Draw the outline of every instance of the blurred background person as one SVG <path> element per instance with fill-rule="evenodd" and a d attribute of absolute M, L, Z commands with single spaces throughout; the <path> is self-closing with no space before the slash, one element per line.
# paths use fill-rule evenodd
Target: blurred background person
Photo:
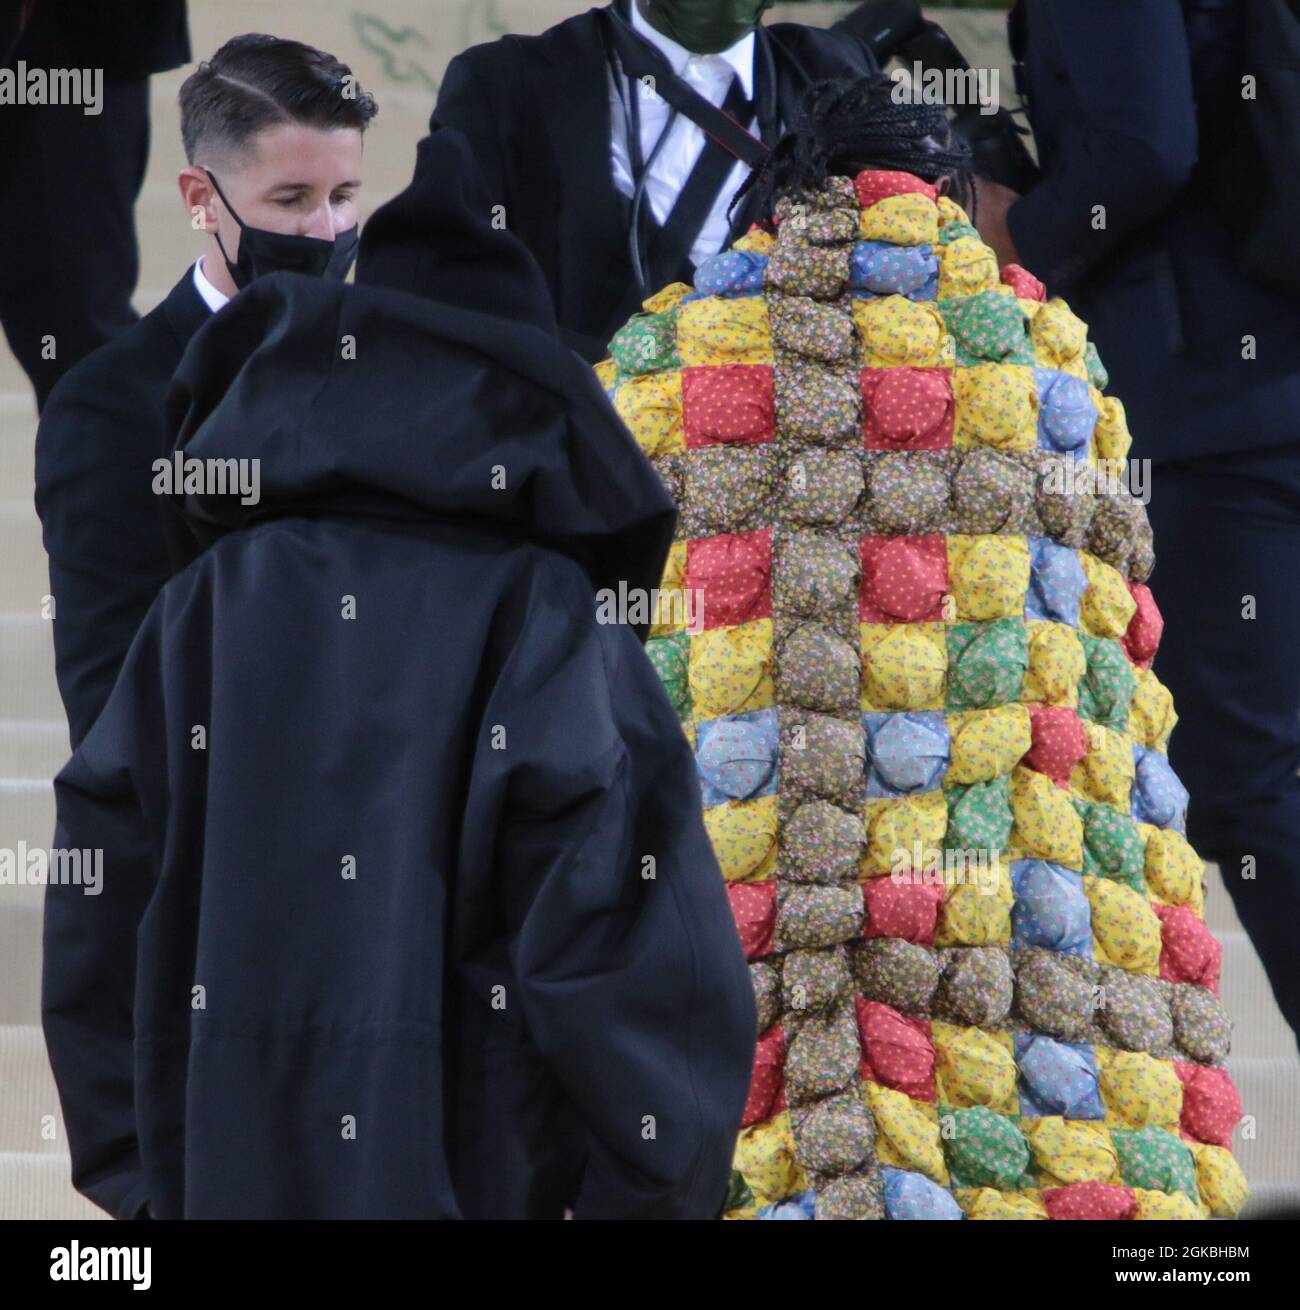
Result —
<path fill-rule="evenodd" d="M 154 463 L 169 449 L 165 402 L 176 366 L 197 329 L 255 276 L 280 268 L 345 278 L 355 255 L 363 133 L 376 112 L 375 100 L 354 83 L 349 66 L 310 45 L 260 34 L 232 38 L 186 80 L 180 91 L 180 129 L 188 161 L 177 179 L 183 207 L 175 222 L 207 232 L 203 255 L 183 273 L 163 302 L 127 330 L 80 362 L 56 387 L 41 417 L 36 444 L 36 502 L 48 555 L 57 677 L 75 748 L 104 705 L 141 619 L 166 578 L 198 553 L 198 545 L 165 496 L 156 493 Z"/>
<path fill-rule="evenodd" d="M 454 126 L 468 137 L 504 221 L 538 259 L 551 291 L 565 342 L 593 363 L 603 358 L 610 335 L 658 288 L 674 281 L 690 281 L 696 266 L 744 232 L 754 218 L 753 201 L 730 207 L 734 193 L 776 142 L 803 89 L 818 78 L 865 76 L 876 63 L 858 36 L 791 23 L 761 24 L 772 0 L 614 0 L 613 4 L 575 15 L 534 37 L 509 36 L 468 49 L 450 61 L 429 127 Z M 361 254 L 361 266 L 371 281 L 420 290 L 422 264 L 435 258 L 429 210 L 439 185 L 422 141 L 411 186 L 373 216 Z"/>
<path fill-rule="evenodd" d="M 0 66 L 18 73 L 20 68 L 103 70 L 102 103 L 97 113 L 86 113 L 83 104 L 6 104 L 0 110 L 0 204 L 6 217 L 6 258 L 0 266 L 0 324 L 42 407 L 56 381 L 78 361 L 138 319 L 131 302 L 140 268 L 134 209 L 145 175 L 150 145 L 149 75 L 178 67 L 191 59 L 185 0 L 0 0 Z"/>
<path fill-rule="evenodd" d="M 1155 670 L 1172 692 L 1181 720 L 1169 746 L 1172 764 L 1192 794 L 1187 835 L 1200 854 L 1218 863 L 1241 921 L 1261 956 L 1280 1010 L 1300 1032 L 1300 959 L 1294 943 L 1300 903 L 1300 616 L 1294 601 L 1294 580 L 1300 570 L 1300 306 L 1290 254 L 1279 245 L 1264 275 L 1243 272 L 1235 219 L 1269 203 L 1269 167 L 1283 187 L 1300 172 L 1293 117 L 1285 117 L 1286 87 L 1264 82 L 1255 101 L 1243 97 L 1243 77 L 1268 74 L 1259 45 L 1272 44 L 1270 64 L 1285 64 L 1285 38 L 1300 57 L 1300 14 L 1287 27 L 1282 0 L 1257 0 L 1249 25 L 1242 0 L 1017 0 L 1009 29 L 1038 149 L 1042 179 L 1023 196 L 987 182 L 978 190 L 978 226 L 1003 262 L 1023 263 L 1087 321 L 1134 434 L 1133 456 L 1152 461 L 1150 515 L 1159 563 L 1152 582 L 1168 627 Z M 1251 136 L 1270 147 L 1243 176 L 1235 166 Z M 1278 21 L 1272 42 L 1262 41 L 1270 14 Z"/>

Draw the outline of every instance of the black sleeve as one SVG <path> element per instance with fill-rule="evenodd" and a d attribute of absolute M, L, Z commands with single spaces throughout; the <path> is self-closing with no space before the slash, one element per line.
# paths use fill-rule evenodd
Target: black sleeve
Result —
<path fill-rule="evenodd" d="M 78 746 L 106 702 L 138 626 L 172 571 L 159 500 L 153 493 L 151 461 L 161 453 L 160 416 L 128 379 L 104 375 L 95 368 L 80 367 L 61 380 L 43 411 L 37 433 L 35 500 L 49 562 L 50 594 L 54 600 L 53 630 L 58 688 L 68 717 L 72 746 Z"/>
<path fill-rule="evenodd" d="M 575 1218 L 714 1218 L 721 1212 L 749 1084 L 757 1019 L 751 983 L 719 870 L 705 830 L 692 751 L 640 641 L 627 626 L 599 624 L 585 584 L 549 578 L 533 594 L 522 638 L 503 669 L 487 710 L 466 822 L 498 833 L 492 860 L 509 936 L 508 953 L 526 1029 L 583 1119 L 586 1141 L 585 1167 L 574 1205 Z M 488 738 L 499 728 L 498 750 Z"/>
<path fill-rule="evenodd" d="M 1051 293 L 1064 293 L 1136 230 L 1165 210 L 1187 183 L 1198 156 L 1197 117 L 1184 15 L 1179 0 L 1128 0 L 1038 0 L 1028 15 L 1031 59 L 1050 50 L 1049 36 L 1055 43 L 1079 114 L 1074 121 L 1057 125 L 1061 138 L 1060 158 L 1049 161 L 1043 180 L 1012 205 L 1006 219 L 1023 266 L 1045 281 Z"/>
<path fill-rule="evenodd" d="M 133 1042 L 137 931 L 154 885 L 157 847 L 142 801 L 148 790 L 138 761 L 149 758 L 159 768 L 164 748 L 146 743 L 143 726 L 157 701 L 160 679 L 157 643 L 159 608 L 154 608 L 142 629 L 103 714 L 55 781 L 57 816 L 55 850 L 81 852 L 83 870 L 90 852 L 103 851 L 99 884 L 51 880 L 46 890 L 43 927 L 42 1024 L 68 1136 L 74 1188 L 118 1219 L 141 1218 L 148 1198 L 136 1127 Z"/>

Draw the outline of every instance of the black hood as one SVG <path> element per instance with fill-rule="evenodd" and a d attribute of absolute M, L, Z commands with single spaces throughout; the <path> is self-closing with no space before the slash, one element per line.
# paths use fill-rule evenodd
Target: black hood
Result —
<path fill-rule="evenodd" d="M 475 264 L 496 290 L 503 316 L 452 302 L 460 284 L 450 275 L 442 280 L 448 299 L 432 300 L 377 286 L 352 286 L 292 273 L 271 273 L 242 291 L 196 333 L 177 369 L 168 403 L 175 448 L 187 459 L 258 459 L 261 498 L 246 506 L 237 495 L 180 495 L 180 509 L 202 542 L 273 516 L 351 514 L 467 519 L 563 551 L 585 565 L 597 587 L 626 585 L 647 590 L 658 586 L 675 524 L 675 509 L 660 479 L 614 411 L 589 365 L 559 342 L 541 277 L 527 251 L 507 232 L 493 231 L 470 186 L 447 187 L 449 247 L 466 255 L 465 301 L 480 307 L 485 295 Z M 482 261 L 468 258 L 476 228 L 483 232 Z M 458 154 L 456 134 L 438 132 Z"/>

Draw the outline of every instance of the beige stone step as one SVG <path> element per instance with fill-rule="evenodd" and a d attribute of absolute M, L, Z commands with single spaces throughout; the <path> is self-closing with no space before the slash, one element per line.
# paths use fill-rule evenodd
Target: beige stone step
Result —
<path fill-rule="evenodd" d="M 0 895 L 0 1024 L 39 1024 L 40 1018 L 41 941 L 42 900 L 20 903 L 6 895 Z M 0 1084 L 0 1096 L 4 1085 Z"/>
<path fill-rule="evenodd" d="M 24 1154 L 0 1154 L 0 1220 L 76 1220 L 109 1219 L 108 1215 L 75 1192 L 70 1183 L 70 1161 L 66 1155 Z"/>
<path fill-rule="evenodd" d="M 0 613 L 0 720 L 48 723 L 63 721 L 64 715 L 55 680 L 52 624 L 36 611 Z M 29 589 L 34 592 L 39 584 L 34 582 Z"/>
<path fill-rule="evenodd" d="M 38 1024 L 0 1026 L 0 1157 L 12 1154 L 67 1155 L 68 1147 L 57 1090 L 49 1065 L 42 1030 Z"/>

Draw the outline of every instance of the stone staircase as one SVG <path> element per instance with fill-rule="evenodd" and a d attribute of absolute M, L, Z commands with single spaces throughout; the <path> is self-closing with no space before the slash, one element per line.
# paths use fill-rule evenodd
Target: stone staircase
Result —
<path fill-rule="evenodd" d="M 365 12 L 334 0 L 275 0 L 274 6 L 242 0 L 204 0 L 190 5 L 194 50 L 204 56 L 237 31 L 270 30 L 316 43 L 346 59 L 382 103 L 367 146 L 364 213 L 405 185 L 433 95 L 415 63 L 437 75 L 454 50 L 506 30 L 536 31 L 587 5 L 553 0 L 384 0 L 379 26 Z M 49 581 L 31 494 L 35 414 L 25 377 L 0 343 L 0 847 L 50 845 L 54 824 L 51 779 L 67 758 L 67 735 L 53 673 L 51 625 L 40 616 Z M 39 1008 L 41 889 L 0 886 L 0 1219 L 105 1217 L 69 1186 L 69 1164 L 58 1100 L 44 1051 Z M 1237 1024 L 1230 1070 L 1258 1127 L 1253 1140 L 1238 1140 L 1239 1157 L 1254 1190 L 1248 1216 L 1282 1204 L 1300 1206 L 1300 1058 L 1215 870 L 1211 870 L 1207 918 L 1225 947 L 1223 999 Z M 174 107 L 181 71 L 153 79 L 153 157 L 137 213 L 143 264 L 137 307 L 143 312 L 159 302 L 198 249 L 179 206 L 174 179 L 182 162 Z M 846 5 L 777 6 L 771 17 L 829 23 Z M 991 42 L 983 58 L 1006 57 Z M 981 16 L 964 13 L 959 22 L 973 26 Z"/>

